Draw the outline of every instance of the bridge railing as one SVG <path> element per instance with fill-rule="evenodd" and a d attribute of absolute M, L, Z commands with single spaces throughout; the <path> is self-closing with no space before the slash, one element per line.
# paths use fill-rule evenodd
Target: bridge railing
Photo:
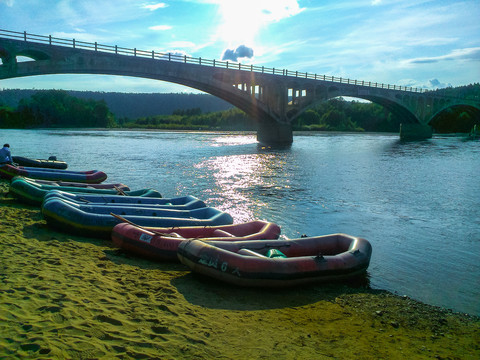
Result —
<path fill-rule="evenodd" d="M 71 39 L 57 38 L 57 37 L 32 34 L 25 32 L 18 32 L 0 29 L 0 37 L 31 42 L 97 51 L 121 55 L 133 56 L 168 61 L 178 62 L 238 70 L 293 77 L 334 82 L 335 83 L 349 84 L 370 87 L 422 93 L 430 91 L 425 89 L 394 85 L 380 83 L 332 76 L 322 75 L 311 73 L 287 70 L 255 65 L 247 65 L 235 62 L 206 59 L 199 57 L 198 58 L 176 53 L 167 53 L 127 48 L 122 47 L 82 41 Z"/>

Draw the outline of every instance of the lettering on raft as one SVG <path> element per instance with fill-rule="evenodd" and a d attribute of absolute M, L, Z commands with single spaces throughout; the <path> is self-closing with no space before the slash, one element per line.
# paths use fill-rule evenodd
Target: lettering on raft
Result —
<path fill-rule="evenodd" d="M 218 258 L 214 258 L 203 253 L 198 261 L 198 263 L 215 269 L 219 269 L 223 272 L 229 272 L 228 262 L 221 262 Z M 232 269 L 231 273 L 240 277 L 241 275 L 238 267 L 234 267 L 236 268 Z M 220 265 L 219 267 L 219 263 L 220 261 Z"/>
<path fill-rule="evenodd" d="M 142 241 L 143 241 L 150 244 L 151 240 L 152 240 L 152 236 L 151 236 L 147 234 L 142 233 L 139 239 Z"/>

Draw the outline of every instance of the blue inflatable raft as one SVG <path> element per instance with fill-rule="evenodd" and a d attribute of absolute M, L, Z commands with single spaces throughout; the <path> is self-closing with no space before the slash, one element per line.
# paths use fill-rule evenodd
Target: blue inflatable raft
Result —
<path fill-rule="evenodd" d="M 165 208 L 161 209 L 142 206 L 124 206 L 117 204 L 103 205 L 87 204 L 83 205 L 59 198 L 51 197 L 42 203 L 42 213 L 49 226 L 81 236 L 86 236 L 110 238 L 113 227 L 122 221 L 110 214 L 120 215 L 128 221 L 140 226 L 155 227 L 206 226 L 228 225 L 233 223 L 233 218 L 229 214 L 212 207 L 206 207 L 190 210 L 177 210 Z"/>

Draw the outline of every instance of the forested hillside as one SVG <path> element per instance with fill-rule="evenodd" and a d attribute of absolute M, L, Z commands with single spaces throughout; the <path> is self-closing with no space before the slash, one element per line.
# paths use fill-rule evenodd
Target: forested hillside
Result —
<path fill-rule="evenodd" d="M 181 109 L 200 108 L 203 113 L 219 111 L 231 109 L 232 105 L 220 99 L 208 94 L 160 93 L 131 93 L 109 92 L 77 91 L 65 91 L 70 95 L 82 99 L 89 100 L 104 101 L 112 113 L 118 118 L 128 118 L 132 119 L 150 116 L 172 114 L 174 110 Z M 35 93 L 49 92 L 51 90 L 36 90 L 4 89 L 0 94 L 0 106 L 5 105 L 11 107 L 16 108 L 22 99 L 30 98 Z"/>
<path fill-rule="evenodd" d="M 5 90 L 0 92 L 0 128 L 69 127 L 112 127 L 197 130 L 256 130 L 256 121 L 250 118 L 242 111 L 210 95 L 204 94 L 130 94 L 116 93 L 70 92 L 62 90 Z M 353 131 L 398 132 L 403 119 L 377 104 L 354 101 L 348 101 L 339 98 L 317 104 L 300 114 L 292 123 L 293 130 L 314 131 Z M 452 107 L 438 115 L 431 125 L 436 133 L 465 133 L 470 131 L 474 125 L 480 126 L 480 112 L 472 107 L 459 106 Z M 439 90 L 450 96 L 461 96 L 468 99 L 480 99 L 480 83 L 456 88 L 450 88 Z M 110 107 L 108 100 L 118 109 L 116 114 Z"/>
<path fill-rule="evenodd" d="M 0 103 L 0 128 L 34 128 L 38 127 L 47 128 L 113 127 L 117 126 L 114 115 L 110 111 L 104 101 L 86 100 L 71 96 L 66 91 L 58 90 L 49 90 L 35 93 L 28 98 L 21 99 L 17 107 L 2 106 Z"/>

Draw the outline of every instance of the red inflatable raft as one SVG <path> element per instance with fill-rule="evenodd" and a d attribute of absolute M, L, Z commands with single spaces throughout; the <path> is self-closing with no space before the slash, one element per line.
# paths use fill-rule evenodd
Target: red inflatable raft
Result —
<path fill-rule="evenodd" d="M 115 226 L 112 231 L 112 240 L 115 245 L 128 251 L 153 260 L 169 260 L 178 261 L 177 254 L 177 249 L 180 243 L 186 239 L 199 238 L 211 240 L 230 241 L 272 239 L 277 239 L 281 231 L 279 226 L 273 223 L 262 221 L 253 221 L 251 222 L 231 225 L 217 226 L 202 226 L 163 228 L 142 228 L 126 223 L 121 223 Z"/>
<path fill-rule="evenodd" d="M 187 240 L 181 243 L 178 248 L 178 256 L 181 262 L 189 267 L 195 272 L 223 281 L 237 285 L 261 287 L 281 287 L 325 281 L 342 280 L 357 276 L 364 273 L 369 265 L 372 249 L 370 243 L 365 239 L 343 234 L 333 234 L 331 235 L 285 240 L 268 241 L 206 242 L 198 240 Z"/>

